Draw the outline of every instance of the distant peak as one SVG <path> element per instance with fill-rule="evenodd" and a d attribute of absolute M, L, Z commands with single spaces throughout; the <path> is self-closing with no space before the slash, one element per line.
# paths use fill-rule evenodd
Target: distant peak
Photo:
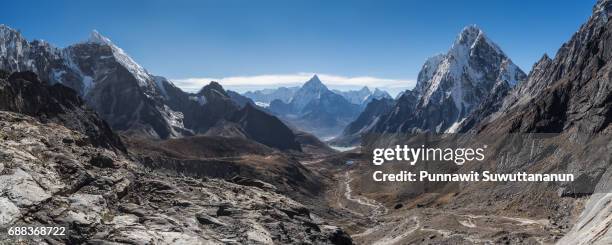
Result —
<path fill-rule="evenodd" d="M 477 34 L 483 31 L 475 24 L 470 24 L 472 25 L 468 25 L 463 28 L 461 33 L 475 33 Z"/>
<path fill-rule="evenodd" d="M 303 87 L 323 87 L 326 85 L 323 85 L 323 84 L 317 75 L 315 74 L 314 76 L 305 83 Z"/>
<path fill-rule="evenodd" d="M 108 38 L 99 33 L 98 31 L 94 29 L 90 34 L 90 36 L 88 40 L 89 43 L 95 43 L 100 44 L 113 45 L 112 41 Z"/>
<path fill-rule="evenodd" d="M 4 24 L 0 24 L 0 34 L 5 35 L 15 35 L 21 37 L 21 33 L 19 31 L 12 28 L 11 27 Z"/>
<path fill-rule="evenodd" d="M 4 24 L 0 24 L 0 29 L 5 30 L 14 30 L 8 26 Z"/>
<path fill-rule="evenodd" d="M 310 78 L 308 82 L 316 82 L 321 83 L 321 82 L 318 76 L 315 74 L 316 75 L 312 75 L 314 76 Z"/>
<path fill-rule="evenodd" d="M 551 61 L 552 63 L 552 60 L 546 53 L 533 65 L 532 70 L 532 71 L 541 68 L 539 67 L 544 67 L 548 65 Z"/>
<path fill-rule="evenodd" d="M 225 90 L 223 89 L 222 85 L 215 81 L 211 81 L 208 85 L 206 85 L 200 90 L 198 94 L 202 94 L 206 92 L 207 91 L 216 91 L 220 93 L 225 94 Z"/>
<path fill-rule="evenodd" d="M 366 92 L 370 93 L 371 92 L 369 88 L 366 86 L 363 87 L 359 90 L 362 92 Z"/>

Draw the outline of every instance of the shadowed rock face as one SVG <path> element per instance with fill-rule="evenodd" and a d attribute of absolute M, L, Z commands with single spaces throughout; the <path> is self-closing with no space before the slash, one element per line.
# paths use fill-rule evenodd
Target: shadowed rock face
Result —
<path fill-rule="evenodd" d="M 611 148 L 609 139 L 612 134 L 612 79 L 612 50 L 609 45 L 612 41 L 612 22 L 608 21 L 612 14 L 612 2 L 607 0 L 599 0 L 594 8 L 591 18 L 558 50 L 553 60 L 545 56 L 535 65 L 527 81 L 521 84 L 506 97 L 500 110 L 489 117 L 487 122 L 482 122 L 473 130 L 479 132 L 541 133 L 560 133 L 569 137 L 568 142 L 576 142 L 596 151 L 583 158 L 569 162 L 566 171 L 576 173 L 580 181 L 567 187 L 561 194 L 571 195 L 573 190 L 585 186 L 589 187 L 588 193 L 593 193 L 580 217 L 571 230 L 559 243 L 564 244 L 606 244 L 611 242 L 610 221 L 610 203 L 612 188 L 610 184 L 610 174 L 612 170 L 612 161 L 610 157 Z M 608 139 L 597 147 L 591 147 L 597 137 Z M 587 164 L 579 164 L 581 160 Z"/>
<path fill-rule="evenodd" d="M 96 113 L 89 109 L 75 92 L 71 89 L 59 84 L 49 85 L 38 80 L 38 77 L 33 72 L 20 72 L 14 73 L 9 76 L 7 72 L 0 71 L 0 109 L 3 110 L 17 112 L 35 117 L 44 122 L 53 122 L 64 125 L 69 128 L 82 132 L 88 136 L 88 141 L 97 146 L 125 151 L 125 148 L 119 138 L 104 121 L 99 118 Z"/>
<path fill-rule="evenodd" d="M 263 144 L 282 150 L 294 150 L 301 151 L 301 146 L 296 140 L 296 135 L 277 118 L 257 109 L 251 104 L 246 104 L 245 107 L 235 113 L 229 120 L 230 121 L 239 125 L 244 131 L 247 137 Z"/>
<path fill-rule="evenodd" d="M 606 131 L 612 119 L 612 80 L 610 76 L 612 69 L 612 52 L 609 47 L 612 37 L 611 25 L 608 19 L 609 12 L 601 0 L 589 21 L 580 28 L 558 51 L 556 57 L 552 60 L 545 56 L 536 64 L 527 81 L 523 82 L 506 97 L 500 111 L 492 117 L 493 122 L 482 125 L 480 130 L 497 130 L 513 132 L 559 133 L 574 130 L 587 135 Z"/>
<path fill-rule="evenodd" d="M 234 91 L 228 90 L 227 91 L 227 95 L 241 108 L 245 106 L 246 104 L 250 104 L 255 105 L 255 102 L 251 99 L 240 94 Z"/>

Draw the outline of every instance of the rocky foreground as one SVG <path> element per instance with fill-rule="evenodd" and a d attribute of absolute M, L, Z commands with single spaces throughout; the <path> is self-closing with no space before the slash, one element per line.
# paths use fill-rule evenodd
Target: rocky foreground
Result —
<path fill-rule="evenodd" d="M 0 225 L 0 240 L 9 243 L 39 244 L 78 243 L 109 244 L 123 243 L 130 244 L 234 244 L 306 243 L 317 244 L 349 244 L 352 240 L 338 227 L 327 225 L 302 205 L 282 195 L 275 193 L 271 186 L 258 181 L 241 181 L 237 184 L 215 179 L 198 179 L 165 175 L 148 170 L 119 151 L 96 147 L 89 142 L 84 134 L 54 123 L 44 124 L 34 118 L 20 114 L 2 111 L 0 115 Z M 66 236 L 8 236 L 8 227 L 66 226 Z"/>

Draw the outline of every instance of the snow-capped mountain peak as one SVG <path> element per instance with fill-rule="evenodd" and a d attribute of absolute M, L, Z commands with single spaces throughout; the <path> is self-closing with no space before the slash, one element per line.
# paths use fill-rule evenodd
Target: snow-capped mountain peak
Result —
<path fill-rule="evenodd" d="M 106 45 L 110 47 L 112 51 L 113 55 L 117 62 L 124 66 L 127 70 L 135 76 L 140 86 L 143 87 L 149 86 L 153 80 L 152 76 L 141 66 L 137 63 L 122 49 L 118 47 L 108 38 L 99 33 L 97 30 L 93 30 L 91 33 L 89 38 L 86 43 L 91 44 Z M 163 90 L 163 88 L 159 88 L 159 90 Z M 158 85 L 155 82 L 154 85 Z"/>
<path fill-rule="evenodd" d="M 428 104 L 432 100 L 438 102 L 445 97 L 451 96 L 458 110 L 461 111 L 473 107 L 475 100 L 471 91 L 465 91 L 462 79 L 472 83 L 472 87 L 481 88 L 480 90 L 492 87 L 491 82 L 497 82 L 487 78 L 493 76 L 500 80 L 505 81 L 512 86 L 525 76 L 523 72 L 507 58 L 503 51 L 486 36 L 484 32 L 474 25 L 469 25 L 462 30 L 446 55 L 442 56 L 435 56 L 427 60 L 419 77 L 417 91 L 423 100 L 424 104 Z"/>
<path fill-rule="evenodd" d="M 499 46 L 489 39 L 481 29 L 473 24 L 462 29 L 446 54 L 433 56 L 425 62 L 418 76 L 417 84 L 414 90 L 414 98 L 403 99 L 398 97 L 398 108 L 394 111 L 402 111 L 413 114 L 409 115 L 393 115 L 389 125 L 380 125 L 379 128 L 393 131 L 402 130 L 409 131 L 413 129 L 422 130 L 430 130 L 436 132 L 442 132 L 463 120 L 488 97 L 498 91 L 508 91 L 504 87 L 508 88 L 527 78 L 525 74 L 506 56 Z M 410 124 L 404 124 L 408 119 L 410 117 Z"/>
<path fill-rule="evenodd" d="M 453 50 L 461 47 L 463 48 L 467 48 L 470 50 L 476 48 L 480 44 L 485 44 L 489 46 L 497 53 L 501 55 L 505 55 L 499 46 L 490 40 L 482 30 L 478 26 L 474 25 L 470 25 L 465 27 L 464 27 L 453 44 L 450 50 Z"/>
<path fill-rule="evenodd" d="M 110 39 L 104 36 L 94 29 L 90 34 L 89 38 L 87 41 L 87 42 L 100 44 L 111 45 L 115 46 L 114 45 Z"/>
<path fill-rule="evenodd" d="M 28 43 L 25 39 L 20 32 L 5 25 L 0 25 L 0 67 L 10 68 L 10 70 L 15 70 L 19 71 L 29 69 L 32 67 L 32 61 L 27 55 L 29 51 L 29 47 Z"/>
<path fill-rule="evenodd" d="M 327 88 L 321 81 L 317 75 L 315 74 L 312 78 L 307 81 L 302 87 L 304 88 L 311 89 L 323 90 L 323 89 L 327 90 Z"/>
<path fill-rule="evenodd" d="M 310 101 L 320 98 L 322 93 L 331 92 L 320 80 L 318 76 L 315 75 L 310 79 L 295 93 L 293 98 L 292 98 L 290 103 L 294 105 L 298 110 L 302 110 Z"/>

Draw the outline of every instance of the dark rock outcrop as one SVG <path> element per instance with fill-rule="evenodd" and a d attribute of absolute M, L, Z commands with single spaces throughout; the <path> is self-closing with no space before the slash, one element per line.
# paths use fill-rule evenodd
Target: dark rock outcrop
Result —
<path fill-rule="evenodd" d="M 245 135 L 249 138 L 268 146 L 283 150 L 294 150 L 301 151 L 301 145 L 296 141 L 296 137 L 292 130 L 290 129 L 277 118 L 256 108 L 251 104 L 246 104 L 242 109 L 234 113 L 228 120 L 240 126 L 244 131 Z"/>
<path fill-rule="evenodd" d="M 83 100 L 79 97 L 77 93 L 71 89 L 60 84 L 49 85 L 48 83 L 39 81 L 37 75 L 31 72 L 18 72 L 10 74 L 4 71 L 0 71 L 0 110 L 16 112 L 35 117 L 44 122 L 52 122 L 64 125 L 68 128 L 82 132 L 88 136 L 87 141 L 98 146 L 125 151 L 125 148 L 119 138 L 103 120 L 99 118 L 97 114 L 85 105 Z"/>

